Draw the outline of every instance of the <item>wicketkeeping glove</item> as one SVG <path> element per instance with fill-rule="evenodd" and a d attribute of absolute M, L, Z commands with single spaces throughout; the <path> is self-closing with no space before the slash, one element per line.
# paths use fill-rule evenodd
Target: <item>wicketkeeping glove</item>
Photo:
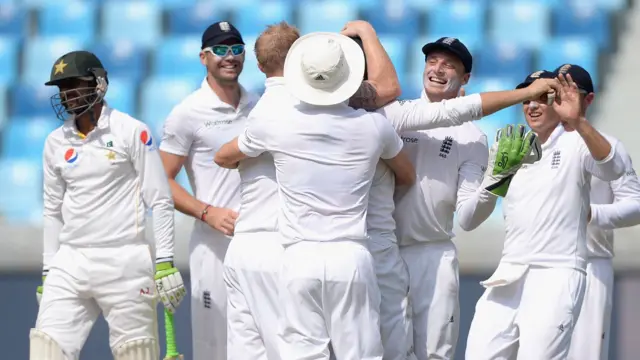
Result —
<path fill-rule="evenodd" d="M 541 148 L 536 134 L 532 131 L 525 132 L 525 126 L 519 124 L 515 132 L 513 126 L 508 124 L 505 128 L 498 130 L 495 142 L 489 150 L 489 158 L 482 185 L 486 190 L 498 196 L 505 197 L 507 192 L 512 178 L 524 163 L 533 163 L 541 159 Z"/>
<path fill-rule="evenodd" d="M 186 295 L 186 290 L 184 286 L 182 278 L 178 269 L 174 267 L 173 262 L 168 261 L 159 263 L 156 266 L 156 272 L 155 276 L 156 288 L 159 296 L 164 305 L 165 309 L 173 314 Z"/>
<path fill-rule="evenodd" d="M 38 305 L 40 305 L 43 291 L 43 285 L 46 278 L 46 275 L 43 275 L 42 278 L 42 283 L 39 287 L 38 285 L 36 292 L 37 300 Z"/>

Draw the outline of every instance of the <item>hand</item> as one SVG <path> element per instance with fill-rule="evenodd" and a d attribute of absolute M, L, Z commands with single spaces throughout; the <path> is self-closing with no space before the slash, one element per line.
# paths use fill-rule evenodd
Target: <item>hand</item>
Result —
<path fill-rule="evenodd" d="M 210 207 L 207 214 L 204 219 L 205 222 L 214 229 L 219 231 L 223 233 L 228 236 L 232 236 L 234 232 L 235 222 L 238 216 L 236 212 L 230 209 L 222 208 Z"/>
<path fill-rule="evenodd" d="M 553 104 L 553 108 L 560 117 L 560 119 L 564 126 L 573 129 L 577 129 L 581 120 L 581 105 L 578 87 L 569 74 L 565 75 L 559 73 L 558 77 L 558 81 L 560 85 L 559 99 Z"/>
<path fill-rule="evenodd" d="M 362 20 L 358 20 L 352 21 L 346 23 L 341 32 L 341 34 L 350 37 L 358 36 L 361 38 L 369 34 L 375 34 L 375 30 L 373 28 L 370 23 Z"/>
<path fill-rule="evenodd" d="M 42 279 L 42 285 L 38 286 L 36 291 L 37 301 L 38 305 L 40 305 L 42 297 L 43 291 L 43 285 L 46 278 L 46 276 L 43 276 Z"/>
<path fill-rule="evenodd" d="M 179 270 L 175 268 L 172 262 L 161 262 L 156 265 L 155 283 L 157 292 L 166 310 L 173 314 L 186 295 L 186 290 Z"/>
<path fill-rule="evenodd" d="M 537 101 L 544 95 L 547 94 L 547 105 L 552 105 L 557 96 L 561 89 L 558 79 L 537 79 L 527 87 L 525 89 L 529 92 L 529 96 L 528 100 Z"/>

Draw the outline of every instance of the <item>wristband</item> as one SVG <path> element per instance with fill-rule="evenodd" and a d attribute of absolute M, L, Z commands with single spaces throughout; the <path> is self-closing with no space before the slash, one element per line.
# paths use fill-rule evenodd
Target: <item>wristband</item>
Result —
<path fill-rule="evenodd" d="M 206 205 L 204 209 L 202 210 L 200 218 L 201 221 L 205 221 L 206 216 L 208 213 L 208 209 L 212 206 L 210 205 Z"/>

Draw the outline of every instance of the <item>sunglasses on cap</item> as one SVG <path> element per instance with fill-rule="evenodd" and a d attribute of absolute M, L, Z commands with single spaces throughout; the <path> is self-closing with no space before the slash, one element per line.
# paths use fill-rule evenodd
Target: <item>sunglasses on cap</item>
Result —
<path fill-rule="evenodd" d="M 235 56 L 238 56 L 244 53 L 245 49 L 245 45 L 241 44 L 236 44 L 232 45 L 216 45 L 208 47 L 203 49 L 204 52 L 209 52 L 216 56 L 221 57 L 226 57 L 230 53 Z"/>

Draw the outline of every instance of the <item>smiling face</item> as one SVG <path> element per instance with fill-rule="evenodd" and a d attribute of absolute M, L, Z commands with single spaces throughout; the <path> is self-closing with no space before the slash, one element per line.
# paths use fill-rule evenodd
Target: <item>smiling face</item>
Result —
<path fill-rule="evenodd" d="M 560 118 L 554 110 L 552 106 L 547 105 L 548 96 L 545 94 L 538 99 L 533 101 L 525 101 L 523 104 L 523 110 L 526 121 L 529 127 L 537 134 L 550 134 L 557 126 L 560 122 Z"/>
<path fill-rule="evenodd" d="M 245 53 L 243 50 L 241 54 L 234 55 L 232 51 L 227 51 L 226 55 L 220 56 L 215 54 L 207 48 L 200 52 L 201 63 L 206 66 L 208 74 L 220 83 L 238 82 L 238 78 L 242 71 L 245 58 Z M 221 45 L 230 45 L 228 46 L 239 45 L 237 39 L 230 39 L 218 44 Z"/>
<path fill-rule="evenodd" d="M 470 73 L 465 73 L 465 69 L 461 60 L 455 55 L 446 51 L 434 51 L 429 53 L 426 59 L 423 77 L 423 82 L 426 93 L 430 99 L 449 99 L 457 96 L 461 86 L 466 85 L 470 77 Z"/>

